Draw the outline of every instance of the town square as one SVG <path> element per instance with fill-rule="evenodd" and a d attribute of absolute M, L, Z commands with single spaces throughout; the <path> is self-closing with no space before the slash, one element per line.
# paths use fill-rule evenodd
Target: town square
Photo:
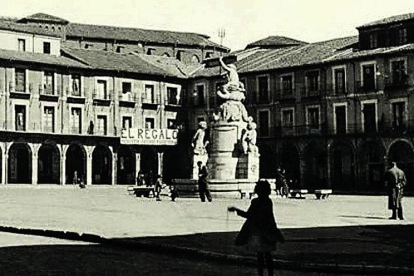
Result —
<path fill-rule="evenodd" d="M 35 5 L 26 1 L 4 1 L 0 16 L 0 251 L 0 275 L 404 275 L 413 275 L 414 165 L 414 58 L 414 8 L 408 0 L 349 1 L 340 8 L 337 1 L 320 0 L 236 1 L 143 1 L 85 0 L 83 4 L 64 1 L 41 0 Z"/>

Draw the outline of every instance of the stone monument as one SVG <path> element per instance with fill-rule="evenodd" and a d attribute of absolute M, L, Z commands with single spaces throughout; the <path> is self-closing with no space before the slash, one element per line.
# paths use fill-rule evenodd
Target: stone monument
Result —
<path fill-rule="evenodd" d="M 210 126 L 210 142 L 205 140 L 205 134 L 207 127 L 207 122 L 200 122 L 197 131 L 192 140 L 192 172 L 191 179 L 176 179 L 174 180 L 179 190 L 196 191 L 196 186 L 198 175 L 197 162 L 200 161 L 207 165 L 209 174 L 207 179 L 211 190 L 214 194 L 230 194 L 227 192 L 235 192 L 245 194 L 252 193 L 255 185 L 259 178 L 259 159 L 260 155 L 256 143 L 257 138 L 256 125 L 242 102 L 245 98 L 245 87 L 239 80 L 236 66 L 232 64 L 226 65 L 220 57 L 219 61 L 222 68 L 226 71 L 227 83 L 220 88 L 217 94 L 224 102 L 213 116 Z M 205 147 L 210 144 L 208 153 Z"/>
<path fill-rule="evenodd" d="M 242 102 L 245 98 L 245 90 L 244 86 L 239 80 L 236 66 L 232 64 L 228 65 L 223 62 L 221 58 L 219 60 L 223 69 L 227 71 L 227 84 L 226 82 L 216 94 L 225 101 L 219 108 L 218 114 L 215 114 L 211 126 L 211 148 L 207 165 L 210 171 L 209 178 L 212 180 L 227 180 L 248 179 L 256 182 L 259 177 L 259 153 L 256 144 L 257 137 L 256 126 L 252 117 L 248 116 L 247 110 Z"/>

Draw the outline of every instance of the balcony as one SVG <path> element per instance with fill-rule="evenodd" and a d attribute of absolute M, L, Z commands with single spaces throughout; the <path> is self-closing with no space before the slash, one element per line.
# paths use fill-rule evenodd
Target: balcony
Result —
<path fill-rule="evenodd" d="M 281 126 L 277 127 L 276 132 L 276 136 L 278 137 L 282 137 L 303 136 L 321 136 L 324 132 L 324 128 L 325 128 L 324 124 L 318 124 L 320 125 L 316 125 L 310 126 L 311 125 L 291 126 Z"/>
<path fill-rule="evenodd" d="M 39 99 L 42 101 L 57 102 L 59 98 L 59 96 L 57 92 L 61 92 L 59 91 L 55 91 L 53 87 L 51 87 L 47 88 L 41 85 L 39 85 Z"/>
<path fill-rule="evenodd" d="M 355 91 L 358 93 L 363 93 L 376 92 L 378 91 L 378 87 L 376 82 L 367 82 L 363 84 L 362 83 L 361 81 L 356 81 L 355 84 Z"/>
<path fill-rule="evenodd" d="M 93 90 L 92 96 L 94 105 L 105 106 L 110 106 L 113 96 L 113 92 L 112 90 L 108 92 L 106 91 L 101 91 Z"/>
<path fill-rule="evenodd" d="M 119 106 L 121 107 L 134 108 L 137 100 L 136 93 L 128 92 L 127 93 L 119 92 Z"/>
<path fill-rule="evenodd" d="M 400 80 L 393 80 L 389 78 L 386 78 L 384 82 L 384 91 L 385 93 L 400 92 L 407 92 L 407 90 L 409 87 L 409 85 L 408 78 L 404 78 Z"/>
<path fill-rule="evenodd" d="M 21 99 L 30 99 L 31 95 L 31 93 L 28 93 L 26 90 L 25 92 L 26 88 L 23 86 L 15 86 L 14 82 L 10 82 L 9 84 L 10 98 Z M 33 87 L 29 85 L 29 89 L 31 87 Z"/>
<path fill-rule="evenodd" d="M 67 102 L 70 103 L 80 104 L 84 104 L 86 99 L 82 95 L 81 91 L 79 90 L 71 90 L 67 89 L 66 92 L 67 98 Z"/>

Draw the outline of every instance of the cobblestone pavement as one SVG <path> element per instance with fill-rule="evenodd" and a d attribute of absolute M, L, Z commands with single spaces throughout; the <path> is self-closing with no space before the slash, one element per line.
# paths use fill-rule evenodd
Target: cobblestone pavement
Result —
<path fill-rule="evenodd" d="M 129 250 L 113 248 L 80 242 L 67 241 L 58 239 L 33 236 L 0 233 L 0 276 L 44 276 L 65 275 L 70 276 L 83 275 L 88 276 L 97 275 L 101 276 L 106 275 L 110 276 L 125 275 L 146 275 L 169 276 L 183 275 L 216 276 L 224 275 L 241 276 L 255 275 L 255 269 L 251 267 L 239 267 L 235 265 L 221 264 L 190 259 L 180 256 L 172 256 Z M 299 272 L 293 272 L 278 270 L 277 275 L 287 276 L 300 275 L 329 275 L 325 274 Z"/>
<path fill-rule="evenodd" d="M 234 237 L 242 224 L 242 219 L 226 212 L 227 206 L 232 205 L 247 209 L 249 200 L 215 198 L 212 203 L 201 203 L 197 198 L 179 198 L 177 202 L 172 202 L 165 198 L 159 202 L 152 199 L 134 197 L 128 194 L 125 187 L 91 187 L 81 190 L 76 187 L 52 187 L 40 185 L 36 187 L 26 186 L 0 187 L 0 225 L 27 228 L 61 230 L 95 234 L 110 238 L 128 240 L 138 240 L 153 243 L 164 243 L 226 254 L 251 255 L 250 253 L 235 249 L 233 245 Z M 316 200 L 311 194 L 304 199 L 273 198 L 275 212 L 279 226 L 287 237 L 287 242 L 278 247 L 276 258 L 308 262 L 326 262 L 334 265 L 338 264 L 367 266 L 372 265 L 387 265 L 395 267 L 411 267 L 414 262 L 413 241 L 412 237 L 414 216 L 414 198 L 404 198 L 404 204 L 406 221 L 388 221 L 390 213 L 386 208 L 387 201 L 385 196 L 332 196 L 326 200 Z"/>

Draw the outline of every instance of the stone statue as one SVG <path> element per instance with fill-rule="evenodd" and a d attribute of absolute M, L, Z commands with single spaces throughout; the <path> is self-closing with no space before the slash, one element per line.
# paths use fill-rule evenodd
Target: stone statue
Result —
<path fill-rule="evenodd" d="M 236 66 L 233 64 L 226 65 L 220 56 L 219 61 L 223 69 L 227 71 L 226 78 L 227 76 L 227 83 L 222 86 L 220 90 L 217 91 L 217 95 L 223 99 L 227 101 L 220 106 L 221 119 L 222 119 L 228 122 L 235 121 L 248 121 L 248 116 L 247 111 L 242 102 L 245 98 L 245 89 L 243 83 L 240 82 L 239 79 Z"/>
<path fill-rule="evenodd" d="M 204 142 L 205 135 L 205 131 L 207 128 L 207 123 L 204 121 L 203 121 L 199 123 L 198 128 L 192 140 L 192 146 L 194 155 L 205 155 L 207 154 L 206 147 L 208 145 L 209 141 Z"/>
<path fill-rule="evenodd" d="M 242 136 L 241 140 L 242 144 L 243 151 L 245 154 L 252 153 L 258 153 L 258 147 L 256 146 L 257 138 L 257 133 L 256 129 L 257 125 L 253 122 L 251 117 L 249 117 L 249 121 L 247 125 L 246 130 Z"/>

